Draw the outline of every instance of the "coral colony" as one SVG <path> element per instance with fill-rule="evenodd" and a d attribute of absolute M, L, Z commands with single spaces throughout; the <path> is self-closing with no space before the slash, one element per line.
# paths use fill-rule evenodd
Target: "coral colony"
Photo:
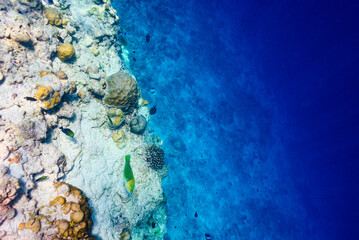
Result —
<path fill-rule="evenodd" d="M 109 0 L 66 1 L 24 0 L 1 0 L 0 5 L 0 173 L 0 239 L 8 240 L 113 239 L 142 239 L 152 236 L 162 240 L 166 232 L 165 198 L 162 188 L 162 181 L 167 175 L 167 167 L 164 163 L 164 152 L 161 148 L 162 142 L 157 135 L 150 134 L 146 126 L 150 120 L 149 102 L 143 99 L 135 78 L 120 55 L 125 47 L 115 43 L 119 29 L 118 24 L 119 19 Z"/>

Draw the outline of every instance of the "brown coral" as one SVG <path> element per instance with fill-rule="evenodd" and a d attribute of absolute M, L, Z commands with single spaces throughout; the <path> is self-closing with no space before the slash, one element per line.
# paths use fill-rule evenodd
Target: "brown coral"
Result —
<path fill-rule="evenodd" d="M 72 59 L 75 54 L 75 50 L 73 46 L 69 43 L 64 43 L 60 45 L 58 49 L 57 55 L 62 61 L 66 61 Z"/>
<path fill-rule="evenodd" d="M 86 196 L 77 188 L 68 184 L 60 182 L 54 183 L 55 191 L 52 195 L 56 197 L 51 201 L 49 205 L 41 208 L 40 213 L 42 217 L 48 220 L 54 222 L 52 226 L 56 228 L 57 234 L 50 236 L 53 239 L 88 239 L 93 225 L 91 218 L 92 211 L 90 210 L 88 205 Z"/>
<path fill-rule="evenodd" d="M 138 104 L 138 100 L 140 96 L 140 91 L 135 80 L 128 74 L 123 72 L 118 72 L 108 77 L 107 81 L 107 93 L 104 99 L 104 103 L 109 105 L 118 107 L 125 113 L 123 114 L 128 114 L 132 113 L 134 109 L 136 109 Z"/>

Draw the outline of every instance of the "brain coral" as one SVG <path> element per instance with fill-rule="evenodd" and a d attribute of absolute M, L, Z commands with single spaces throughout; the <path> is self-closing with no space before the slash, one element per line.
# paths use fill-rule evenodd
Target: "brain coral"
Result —
<path fill-rule="evenodd" d="M 142 115 L 140 115 L 140 116 L 132 118 L 129 125 L 130 125 L 130 130 L 132 133 L 141 135 L 144 132 L 147 125 L 147 123 L 146 118 Z"/>
<path fill-rule="evenodd" d="M 155 170 L 159 170 L 163 168 L 164 164 L 164 151 L 160 148 L 159 148 L 154 145 L 152 145 L 146 149 L 146 160 L 149 164 L 150 167 Z"/>
<path fill-rule="evenodd" d="M 58 48 L 57 56 L 63 61 L 66 61 L 71 59 L 75 54 L 75 50 L 73 46 L 69 43 L 62 43 Z"/>
<path fill-rule="evenodd" d="M 118 72 L 108 77 L 107 82 L 107 93 L 104 99 L 104 103 L 109 105 L 118 107 L 126 114 L 130 114 L 136 108 L 137 108 L 139 96 L 140 96 L 140 91 L 135 80 L 128 74 L 123 72 Z"/>

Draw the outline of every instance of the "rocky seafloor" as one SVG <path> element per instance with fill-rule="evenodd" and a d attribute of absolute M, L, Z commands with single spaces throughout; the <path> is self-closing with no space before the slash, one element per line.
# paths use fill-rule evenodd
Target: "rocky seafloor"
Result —
<path fill-rule="evenodd" d="M 141 92 L 128 66 L 125 48 L 117 38 L 119 19 L 109 0 L 0 0 L 0 209 L 0 239 L 162 239 L 166 232 L 166 217 L 164 207 L 166 199 L 162 190 L 162 180 L 167 176 L 167 168 L 164 164 L 164 156 L 161 139 L 146 128 L 150 118 L 149 103 L 141 97 Z M 132 193 L 126 188 L 123 171 L 126 155 L 131 155 L 131 165 L 135 181 L 135 187 Z"/>

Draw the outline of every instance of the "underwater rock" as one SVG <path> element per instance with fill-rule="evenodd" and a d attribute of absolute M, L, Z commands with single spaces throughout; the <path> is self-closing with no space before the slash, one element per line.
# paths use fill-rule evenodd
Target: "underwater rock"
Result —
<path fill-rule="evenodd" d="M 72 107 L 67 104 L 64 104 L 57 113 L 56 115 L 59 117 L 71 119 L 74 115 L 74 111 Z"/>
<path fill-rule="evenodd" d="M 25 139 L 34 139 L 38 140 L 45 139 L 48 128 L 47 130 L 47 125 L 44 119 L 40 117 L 40 115 L 33 113 L 27 117 L 19 124 L 17 126 L 20 132 L 21 136 Z"/>
<path fill-rule="evenodd" d="M 69 43 L 62 43 L 58 48 L 57 56 L 63 61 L 66 61 L 72 59 L 75 54 L 75 50 L 73 46 Z"/>
<path fill-rule="evenodd" d="M 9 153 L 10 153 L 8 148 L 5 144 L 0 142 L 0 162 L 4 161 L 9 155 Z"/>
<path fill-rule="evenodd" d="M 108 119 L 108 125 L 111 130 L 115 129 L 119 127 L 123 124 L 125 119 L 124 118 L 123 112 L 119 109 L 109 109 L 107 113 Z"/>
<path fill-rule="evenodd" d="M 23 28 L 14 28 L 16 29 L 12 29 L 11 34 L 10 32 L 11 39 L 19 43 L 27 43 L 31 42 L 31 38 L 29 32 Z"/>
<path fill-rule="evenodd" d="M 154 145 L 151 146 L 146 148 L 146 160 L 151 168 L 155 170 L 159 170 L 163 168 L 164 164 L 164 151 L 160 148 L 159 148 Z"/>
<path fill-rule="evenodd" d="M 61 70 L 59 70 L 55 72 L 55 75 L 60 79 L 65 79 L 66 80 L 68 78 L 65 72 Z"/>
<path fill-rule="evenodd" d="M 128 74 L 123 72 L 119 72 L 112 75 L 108 78 L 106 82 L 107 88 L 107 94 L 105 95 L 104 102 L 105 104 L 118 107 L 126 114 L 130 114 L 133 110 L 137 108 L 139 96 L 140 96 L 140 91 L 135 80 Z"/>
<path fill-rule="evenodd" d="M 81 100 L 85 98 L 86 96 L 86 92 L 81 89 L 77 92 L 77 95 Z"/>
<path fill-rule="evenodd" d="M 42 77 L 43 77 L 47 75 L 51 75 L 53 73 L 46 71 L 40 71 L 39 73 L 41 78 Z"/>
<path fill-rule="evenodd" d="M 147 121 L 145 117 L 141 115 L 136 117 L 135 117 L 131 119 L 129 126 L 130 124 L 130 130 L 132 133 L 141 135 L 143 134 L 145 130 L 147 125 Z"/>

